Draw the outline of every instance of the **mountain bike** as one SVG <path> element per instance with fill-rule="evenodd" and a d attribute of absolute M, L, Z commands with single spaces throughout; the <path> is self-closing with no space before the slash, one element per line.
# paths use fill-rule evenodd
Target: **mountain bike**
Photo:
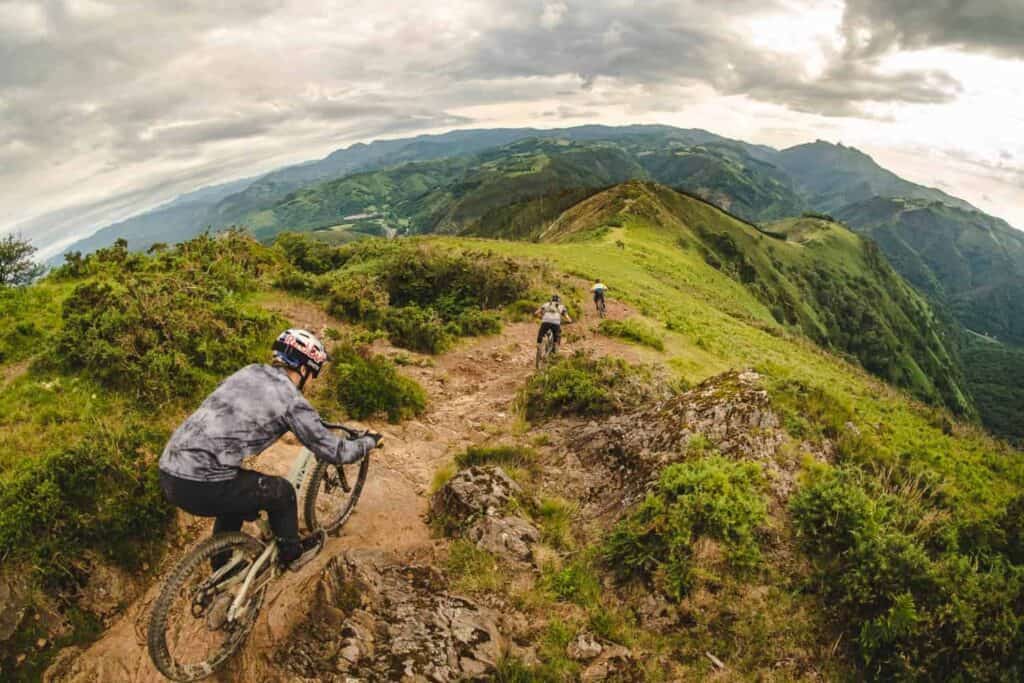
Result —
<path fill-rule="evenodd" d="M 603 297 L 596 299 L 595 303 L 599 318 L 604 319 L 606 315 L 606 305 L 605 300 Z"/>
<path fill-rule="evenodd" d="M 209 676 L 237 650 L 252 629 L 263 603 L 268 587 L 283 571 L 278 562 L 278 545 L 265 518 L 260 518 L 261 539 L 242 532 L 218 534 L 203 541 L 174 566 L 154 604 L 148 628 L 147 641 L 150 657 L 161 674 L 174 681 L 195 681 Z M 319 460 L 304 447 L 291 468 L 288 478 L 302 504 L 303 521 L 309 531 L 336 532 L 350 517 L 364 486 L 369 466 L 369 454 L 358 462 L 348 465 L 334 465 Z M 364 434 L 341 425 L 323 422 L 325 427 L 344 431 L 349 438 L 358 438 Z M 227 560 L 215 571 L 209 562 L 214 557 Z"/>
<path fill-rule="evenodd" d="M 548 330 L 542 338 L 541 342 L 537 345 L 536 362 L 536 368 L 539 369 L 550 360 L 555 351 L 555 347 L 554 334 L 552 330 Z"/>

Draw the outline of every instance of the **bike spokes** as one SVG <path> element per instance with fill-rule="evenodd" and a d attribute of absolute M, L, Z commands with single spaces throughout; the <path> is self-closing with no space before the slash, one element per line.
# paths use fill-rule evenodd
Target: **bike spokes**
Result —
<path fill-rule="evenodd" d="M 232 618 L 231 608 L 235 603 L 264 548 L 259 542 L 239 532 L 209 539 L 178 564 L 167 581 L 154 606 L 148 637 L 150 653 L 158 669 L 170 679 L 182 681 L 197 680 L 208 675 L 234 651 L 249 632 L 261 605 L 266 585 L 272 572 L 269 563 L 253 576 L 249 589 L 244 593 L 238 617 Z M 210 570 L 210 559 L 215 557 L 219 559 L 227 554 L 227 560 L 217 570 Z"/>
<path fill-rule="evenodd" d="M 321 528 L 328 532 L 333 532 L 343 524 L 350 515 L 361 490 L 362 483 L 365 479 L 365 468 L 368 461 L 364 459 L 362 462 L 346 465 L 333 465 L 319 462 L 311 477 L 305 509 L 306 524 L 310 531 Z"/>

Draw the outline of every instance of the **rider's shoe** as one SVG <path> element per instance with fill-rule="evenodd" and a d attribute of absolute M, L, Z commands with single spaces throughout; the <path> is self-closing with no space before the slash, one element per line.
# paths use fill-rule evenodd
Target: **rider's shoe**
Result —
<path fill-rule="evenodd" d="M 282 563 L 283 567 L 291 571 L 296 571 L 316 557 L 322 549 L 326 539 L 326 533 L 321 529 L 300 540 L 298 548 L 298 555 L 291 559 L 282 559 Z"/>

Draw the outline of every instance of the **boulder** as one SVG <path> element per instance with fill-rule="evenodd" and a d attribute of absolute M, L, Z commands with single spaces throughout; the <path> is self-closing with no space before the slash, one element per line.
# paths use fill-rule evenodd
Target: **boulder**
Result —
<path fill-rule="evenodd" d="M 465 534 L 466 538 L 472 541 L 480 548 L 514 561 L 529 563 L 532 559 L 532 546 L 540 541 L 540 533 L 534 525 L 520 517 L 508 516 L 498 517 L 488 516 L 476 521 Z"/>
<path fill-rule="evenodd" d="M 313 612 L 276 654 L 279 663 L 294 675 L 321 680 L 345 680 L 348 676 L 363 680 L 428 681 L 488 680 L 508 646 L 498 627 L 500 615 L 466 598 L 450 594 L 440 573 L 430 567 L 404 564 L 395 556 L 378 550 L 351 550 L 332 558 L 320 575 Z"/>
<path fill-rule="evenodd" d="M 578 661 L 587 661 L 592 660 L 600 656 L 604 648 L 598 640 L 590 634 L 585 632 L 581 632 L 569 643 L 566 649 L 566 655 L 571 659 Z"/>
<path fill-rule="evenodd" d="M 481 467 L 475 466 L 457 472 L 431 499 L 430 514 L 432 518 L 455 520 L 464 525 L 479 517 L 498 515 L 502 514 L 514 497 L 522 493 L 521 487 L 514 481 L 499 467 Z"/>

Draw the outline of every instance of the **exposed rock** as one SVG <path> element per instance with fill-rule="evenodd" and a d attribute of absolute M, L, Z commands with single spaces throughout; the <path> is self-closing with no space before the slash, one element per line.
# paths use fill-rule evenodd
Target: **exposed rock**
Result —
<path fill-rule="evenodd" d="M 587 466 L 601 465 L 604 471 L 590 476 L 594 496 L 604 496 L 607 486 L 614 486 L 617 493 L 613 500 L 621 507 L 628 507 L 641 499 L 664 467 L 683 458 L 692 439 L 698 436 L 705 438 L 723 455 L 741 457 L 762 462 L 772 474 L 769 479 L 783 487 L 789 477 L 775 477 L 779 468 L 775 456 L 781 444 L 787 440 L 777 415 L 772 409 L 767 391 L 762 386 L 761 376 L 753 371 L 733 371 L 710 379 L 693 389 L 650 408 L 588 424 L 576 436 L 573 444 L 585 457 Z"/>
<path fill-rule="evenodd" d="M 0 576 L 0 642 L 6 641 L 14 634 L 25 617 L 30 607 L 28 589 L 18 577 L 5 574 Z"/>
<path fill-rule="evenodd" d="M 45 672 L 42 679 L 44 683 L 48 683 L 67 680 L 71 677 L 75 662 L 83 651 L 81 647 L 75 646 L 71 646 L 62 649 L 58 652 L 53 661 Z"/>
<path fill-rule="evenodd" d="M 588 661 L 596 658 L 602 653 L 603 649 L 602 645 L 591 635 L 585 632 L 581 632 L 569 643 L 566 649 L 566 655 L 570 658 L 577 661 Z"/>
<path fill-rule="evenodd" d="M 540 533 L 531 523 L 519 517 L 510 516 L 500 517 L 487 516 L 475 522 L 465 535 L 479 547 L 493 553 L 516 561 L 529 562 L 532 558 L 532 546 L 540 541 Z"/>
<path fill-rule="evenodd" d="M 465 598 L 447 593 L 443 577 L 431 567 L 407 565 L 385 552 L 372 550 L 351 550 L 332 559 L 321 574 L 312 615 L 294 631 L 293 637 L 278 651 L 277 660 L 293 674 L 319 680 L 342 681 L 352 677 L 371 680 L 422 681 L 486 680 L 508 648 L 498 628 L 499 615 Z"/>
<path fill-rule="evenodd" d="M 500 515 L 516 495 L 521 493 L 521 488 L 499 467 L 479 467 L 475 466 L 457 472 L 432 498 L 430 513 L 432 517 L 457 520 L 466 526 L 478 517 Z"/>
<path fill-rule="evenodd" d="M 133 578 L 132 574 L 91 555 L 86 560 L 82 572 L 88 576 L 86 583 L 80 588 L 75 600 L 77 606 L 94 614 L 106 624 L 119 613 L 122 606 L 135 598 L 142 591 L 138 580 Z"/>
<path fill-rule="evenodd" d="M 473 467 L 457 472 L 431 499 L 430 517 L 442 523 L 448 533 L 465 537 L 481 548 L 513 561 L 528 562 L 532 560 L 532 546 L 540 540 L 539 531 L 529 521 L 508 512 L 509 505 L 516 496 L 523 495 L 520 486 L 499 467 Z"/>
<path fill-rule="evenodd" d="M 644 680 L 643 672 L 628 650 L 621 646 L 615 645 L 606 648 L 595 661 L 586 667 L 580 675 L 580 680 L 584 683 L 612 680 L 621 681 L 640 681 Z"/>

